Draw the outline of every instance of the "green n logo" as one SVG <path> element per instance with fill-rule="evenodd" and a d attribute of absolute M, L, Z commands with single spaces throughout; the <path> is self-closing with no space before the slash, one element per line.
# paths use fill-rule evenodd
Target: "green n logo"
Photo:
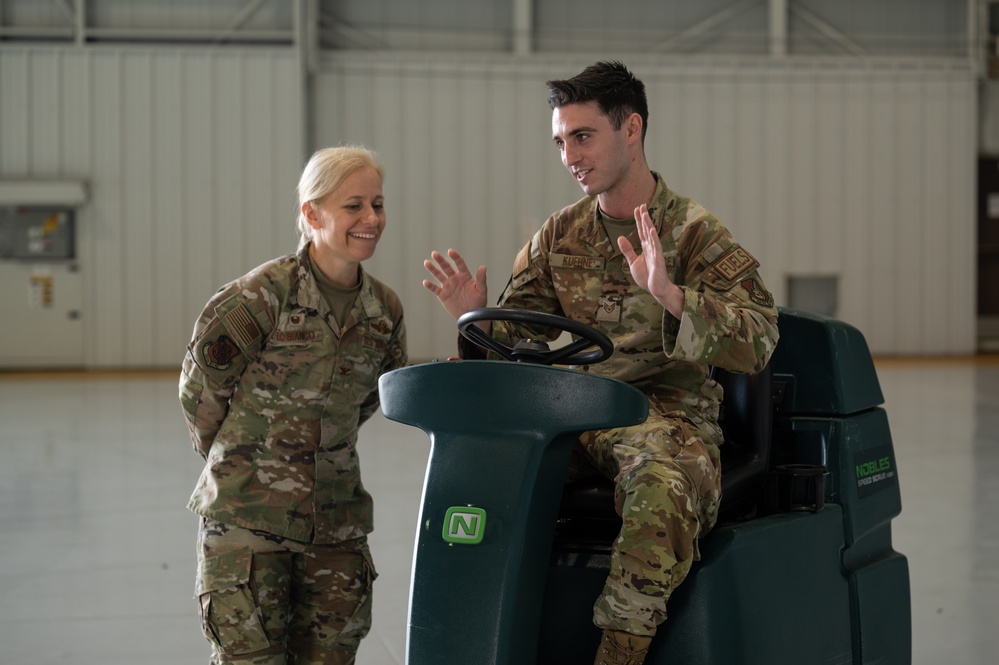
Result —
<path fill-rule="evenodd" d="M 457 544 L 477 544 L 481 542 L 484 535 L 486 520 L 486 511 L 479 508 L 464 506 L 453 506 L 446 511 L 442 536 L 446 542 Z"/>

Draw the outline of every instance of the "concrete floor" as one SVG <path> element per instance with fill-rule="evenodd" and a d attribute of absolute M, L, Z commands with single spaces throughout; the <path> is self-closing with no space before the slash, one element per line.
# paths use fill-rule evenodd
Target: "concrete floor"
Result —
<path fill-rule="evenodd" d="M 200 632 L 192 599 L 197 518 L 184 508 L 202 464 L 191 448 L 180 413 L 174 374 L 126 375 L 0 375 L 0 646 L 0 663 L 14 665 L 99 665 L 207 663 L 209 650 Z M 999 363 L 988 359 L 877 363 L 895 444 L 903 503 L 903 514 L 894 521 L 894 547 L 908 557 L 911 572 L 914 665 L 983 665 L 995 663 L 999 640 Z M 429 442 L 422 432 L 377 416 L 361 430 L 360 452 L 365 483 L 376 499 L 376 530 L 370 540 L 380 577 L 376 583 L 374 628 L 359 652 L 358 665 L 404 664 L 408 589 L 413 542 Z"/>

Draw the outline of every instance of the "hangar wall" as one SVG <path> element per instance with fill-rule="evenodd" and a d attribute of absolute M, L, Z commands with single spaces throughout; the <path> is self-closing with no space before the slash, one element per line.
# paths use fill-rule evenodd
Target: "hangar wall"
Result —
<path fill-rule="evenodd" d="M 651 107 L 646 149 L 650 164 L 676 189 L 696 199 L 721 218 L 745 246 L 761 260 L 763 276 L 779 304 L 787 304 L 789 277 L 837 277 L 839 317 L 862 329 L 873 351 L 884 354 L 971 353 L 975 348 L 975 249 L 976 77 L 967 65 L 910 61 L 851 65 L 825 60 L 775 61 L 763 58 L 624 58 L 645 83 Z M 491 298 L 497 297 L 508 276 L 514 253 L 550 213 L 582 195 L 565 171 L 552 144 L 544 80 L 573 75 L 593 60 L 585 57 L 519 59 L 457 56 L 340 56 L 327 60 L 317 78 L 316 128 L 318 142 L 364 141 L 379 150 L 386 164 L 390 228 L 370 268 L 399 290 L 405 304 L 414 356 L 446 356 L 453 347 L 453 322 L 419 284 L 424 272 L 421 263 L 432 249 L 459 248 L 471 264 L 489 266 Z"/>
<path fill-rule="evenodd" d="M 781 305 L 786 302 L 788 276 L 839 276 L 839 317 L 861 328 L 876 354 L 972 353 L 975 343 L 975 248 L 976 78 L 971 66 L 958 60 L 890 61 L 624 56 L 626 63 L 647 83 L 652 114 L 647 147 L 650 163 L 676 188 L 714 211 L 763 263 L 763 275 Z M 305 156 L 301 75 L 289 49 L 5 46 L 0 51 L 0 177 L 82 177 L 90 183 L 90 199 L 79 215 L 80 262 L 83 281 L 84 366 L 92 368 L 176 366 L 200 308 L 215 288 L 268 258 L 294 249 L 294 186 Z M 389 230 L 369 269 L 398 290 L 407 308 L 413 358 L 446 356 L 453 349 L 454 324 L 421 286 L 422 260 L 432 248 L 458 247 L 472 263 L 489 265 L 492 297 L 503 287 L 513 254 L 549 213 L 580 197 L 551 144 L 544 80 L 573 74 L 591 61 L 590 57 L 335 52 L 322 60 L 313 81 L 312 133 L 317 145 L 362 141 L 379 151 L 388 171 Z"/>
<path fill-rule="evenodd" d="M 292 52 L 278 49 L 199 49 L 5 47 L 0 50 L 0 178 L 79 178 L 88 183 L 89 201 L 77 211 L 78 266 L 83 287 L 81 314 L 85 368 L 173 367 L 179 364 L 196 318 L 213 290 L 268 258 L 295 248 L 295 187 L 302 162 L 300 75 Z M 27 291 L 26 284 L 3 284 L 4 290 Z"/>

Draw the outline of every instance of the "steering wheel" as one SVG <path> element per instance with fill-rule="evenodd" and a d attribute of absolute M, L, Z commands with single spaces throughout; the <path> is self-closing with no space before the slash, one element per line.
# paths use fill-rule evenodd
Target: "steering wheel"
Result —
<path fill-rule="evenodd" d="M 586 365 L 604 361 L 613 354 L 614 348 L 610 339 L 601 332 L 569 318 L 551 314 L 511 308 L 482 308 L 469 311 L 458 318 L 458 330 L 465 338 L 479 346 L 495 352 L 506 360 L 546 365 L 560 364 L 575 365 Z M 510 321 L 554 328 L 579 336 L 577 340 L 557 349 L 550 350 L 548 344 L 541 340 L 523 339 L 511 348 L 498 341 L 473 324 L 480 321 Z M 593 346 L 599 347 L 587 353 L 578 353 Z"/>

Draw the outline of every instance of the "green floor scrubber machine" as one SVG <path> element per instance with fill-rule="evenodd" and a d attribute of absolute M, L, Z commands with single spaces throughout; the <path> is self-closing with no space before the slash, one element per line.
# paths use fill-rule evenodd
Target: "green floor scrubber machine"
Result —
<path fill-rule="evenodd" d="M 591 622 L 592 605 L 608 572 L 610 542 L 619 527 L 609 482 L 564 483 L 572 444 L 583 431 L 641 423 L 647 417 L 647 399 L 638 389 L 618 381 L 556 365 L 590 365 L 611 356 L 613 345 L 602 333 L 569 319 L 519 310 L 488 308 L 469 312 L 458 321 L 461 334 L 507 360 L 461 360 L 414 365 L 385 374 L 379 382 L 384 416 L 423 429 L 432 440 L 413 564 L 406 660 L 408 665 L 590 665 L 600 634 Z M 907 560 L 891 547 L 891 521 L 901 509 L 894 451 L 875 369 L 862 333 L 843 322 L 801 311 L 780 310 L 781 341 L 766 370 L 756 375 L 713 374 L 724 387 L 723 505 L 718 525 L 701 542 L 702 559 L 670 599 L 670 617 L 653 640 L 646 665 L 911 665 L 911 619 Z M 472 325 L 479 320 L 510 320 L 566 330 L 575 341 L 556 350 L 532 339 L 507 348 Z"/>

